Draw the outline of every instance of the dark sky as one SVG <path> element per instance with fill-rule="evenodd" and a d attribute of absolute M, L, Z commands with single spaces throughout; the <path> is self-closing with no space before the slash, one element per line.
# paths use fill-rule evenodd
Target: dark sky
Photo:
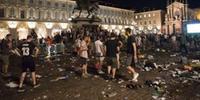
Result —
<path fill-rule="evenodd" d="M 138 11 L 148 10 L 157 9 L 164 9 L 166 8 L 167 0 L 98 0 L 108 4 L 109 5 L 122 8 L 129 9 L 134 9 Z M 188 0 L 189 6 L 191 8 L 200 8 L 200 0 Z M 171 1 L 173 0 L 169 0 Z"/>

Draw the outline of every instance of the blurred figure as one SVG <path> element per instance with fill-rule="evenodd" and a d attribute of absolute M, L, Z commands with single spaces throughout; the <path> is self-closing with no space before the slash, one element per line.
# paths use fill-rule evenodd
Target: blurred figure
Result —
<path fill-rule="evenodd" d="M 12 47 L 12 35 L 10 34 L 8 34 L 5 39 L 4 38 L 1 42 L 0 51 L 0 58 L 3 62 L 2 71 L 2 75 L 6 77 L 10 76 L 8 73 L 9 62 L 9 58 Z"/>

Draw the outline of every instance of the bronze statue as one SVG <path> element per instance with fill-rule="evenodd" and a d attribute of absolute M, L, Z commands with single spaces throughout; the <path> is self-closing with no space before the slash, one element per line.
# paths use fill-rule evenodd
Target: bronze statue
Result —
<path fill-rule="evenodd" d="M 76 0 L 76 5 L 77 5 L 74 9 L 72 13 L 74 14 L 75 10 L 79 10 L 79 14 L 78 17 L 80 17 L 83 10 L 86 10 L 88 13 L 87 18 L 91 17 L 91 14 L 93 17 L 99 8 L 98 1 L 96 0 Z"/>

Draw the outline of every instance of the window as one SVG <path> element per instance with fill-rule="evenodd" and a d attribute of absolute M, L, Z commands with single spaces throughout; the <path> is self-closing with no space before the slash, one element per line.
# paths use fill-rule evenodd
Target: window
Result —
<path fill-rule="evenodd" d="M 135 16 L 135 19 L 138 19 L 138 16 Z"/>
<path fill-rule="evenodd" d="M 0 8 L 0 18 L 6 17 L 5 16 L 4 8 Z"/>
<path fill-rule="evenodd" d="M 33 4 L 33 0 L 30 0 L 29 3 L 32 4 Z"/>
<path fill-rule="evenodd" d="M 25 3 L 25 0 L 20 0 L 21 3 Z"/>
<path fill-rule="evenodd" d="M 140 18 L 142 18 L 142 15 L 140 15 Z"/>
<path fill-rule="evenodd" d="M 147 25 L 147 22 L 145 20 L 144 25 Z"/>
<path fill-rule="evenodd" d="M 10 11 L 10 16 L 14 16 L 15 15 L 15 11 L 14 8 L 11 8 Z"/>
<path fill-rule="evenodd" d="M 48 0 L 47 5 L 48 6 L 52 5 L 51 4 Z"/>
<path fill-rule="evenodd" d="M 140 25 L 142 25 L 142 22 L 140 22 Z"/>
<path fill-rule="evenodd" d="M 148 14 L 148 17 L 151 17 L 151 14 Z"/>
<path fill-rule="evenodd" d="M 65 6 L 65 4 L 62 4 L 63 9 Z"/>
<path fill-rule="evenodd" d="M 156 24 L 156 21 L 154 19 L 153 23 Z"/>
<path fill-rule="evenodd" d="M 58 7 L 58 3 L 55 3 L 55 7 Z"/>
<path fill-rule="evenodd" d="M 146 14 L 144 14 L 144 18 L 146 18 Z"/>
<path fill-rule="evenodd" d="M 25 11 L 23 10 L 21 10 L 20 13 L 21 18 L 24 19 L 25 17 Z"/>
<path fill-rule="evenodd" d="M 152 15 L 155 16 L 155 14 Z"/>
<path fill-rule="evenodd" d="M 33 9 L 30 10 L 30 15 L 29 15 L 32 19 L 33 15 Z"/>
<path fill-rule="evenodd" d="M 39 5 L 43 5 L 42 2 L 43 4 L 42 0 L 40 0 L 39 3 Z"/>
<path fill-rule="evenodd" d="M 149 24 L 151 24 L 151 21 L 149 21 Z"/>

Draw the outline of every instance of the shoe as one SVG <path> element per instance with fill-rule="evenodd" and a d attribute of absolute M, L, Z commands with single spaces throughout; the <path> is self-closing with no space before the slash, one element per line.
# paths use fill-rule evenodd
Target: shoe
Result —
<path fill-rule="evenodd" d="M 36 88 L 40 87 L 40 84 L 37 84 L 33 85 L 33 88 Z"/>
<path fill-rule="evenodd" d="M 19 86 L 18 91 L 20 93 L 25 92 L 25 89 L 21 87 L 21 89 Z"/>
<path fill-rule="evenodd" d="M 137 82 L 139 81 L 137 79 L 139 75 L 140 74 L 136 73 L 132 75 L 134 76 L 133 77 L 132 81 Z"/>
<path fill-rule="evenodd" d="M 99 69 L 98 74 L 104 74 L 105 72 L 104 73 L 101 69 L 100 71 Z"/>

